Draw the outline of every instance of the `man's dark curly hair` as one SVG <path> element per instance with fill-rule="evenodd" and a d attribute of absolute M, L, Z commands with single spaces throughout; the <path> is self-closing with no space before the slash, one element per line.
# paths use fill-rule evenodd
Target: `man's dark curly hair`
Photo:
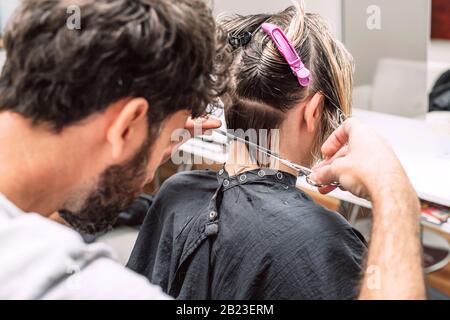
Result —
<path fill-rule="evenodd" d="M 0 111 L 12 111 L 32 120 L 34 124 L 48 124 L 57 132 L 92 115 L 103 111 L 113 103 L 127 97 L 141 97 L 147 99 L 150 105 L 149 120 L 154 127 L 171 114 L 184 109 L 190 110 L 195 117 L 205 114 L 208 106 L 227 90 L 228 80 L 228 71 L 231 60 L 229 56 L 224 34 L 217 30 L 210 8 L 201 0 L 24 0 L 8 25 L 4 38 L 7 60 L 0 78 Z M 79 6 L 81 14 L 81 28 L 73 30 L 66 25 L 70 15 L 68 8 L 73 5 Z"/>

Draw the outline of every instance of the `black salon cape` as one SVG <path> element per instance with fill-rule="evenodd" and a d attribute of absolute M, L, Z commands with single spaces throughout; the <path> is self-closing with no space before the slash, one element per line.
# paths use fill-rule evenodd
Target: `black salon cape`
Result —
<path fill-rule="evenodd" d="M 165 292 L 178 299 L 274 299 L 352 299 L 357 297 L 359 282 L 361 278 L 364 258 L 367 247 L 363 237 L 340 216 L 321 207 L 303 192 L 295 188 L 296 178 L 286 173 L 257 170 L 230 178 L 225 170 L 216 173 L 211 171 L 197 171 L 178 174 L 168 180 L 162 187 L 146 218 L 127 267 L 145 276 L 154 284 L 161 286 Z"/>

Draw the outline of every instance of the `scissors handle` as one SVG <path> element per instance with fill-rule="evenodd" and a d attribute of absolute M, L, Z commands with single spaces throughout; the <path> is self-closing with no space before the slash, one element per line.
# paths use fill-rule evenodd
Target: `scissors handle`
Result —
<path fill-rule="evenodd" d="M 341 186 L 340 183 L 335 182 L 331 184 L 327 185 L 319 184 L 311 180 L 310 177 L 312 173 L 312 170 L 303 166 L 301 166 L 288 160 L 282 159 L 280 159 L 281 162 L 291 168 L 297 171 L 299 175 L 300 176 L 305 177 L 307 183 L 313 187 L 321 188 L 326 186 L 339 187 Z"/>
<path fill-rule="evenodd" d="M 325 185 L 323 184 L 319 184 L 311 180 L 309 176 L 306 176 L 306 182 L 310 185 L 317 188 L 321 188 L 329 186 L 338 188 L 341 187 L 341 184 L 337 182 L 333 182 L 333 183 Z"/>

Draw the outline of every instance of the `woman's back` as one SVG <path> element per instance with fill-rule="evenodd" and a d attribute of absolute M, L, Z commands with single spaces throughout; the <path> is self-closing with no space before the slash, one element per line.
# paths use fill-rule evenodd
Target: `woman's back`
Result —
<path fill-rule="evenodd" d="M 142 228 L 128 266 L 150 279 L 152 283 L 160 285 L 169 294 L 180 299 L 351 299 L 356 297 L 366 246 L 362 236 L 356 231 L 339 215 L 328 211 L 315 203 L 305 194 L 295 187 L 296 178 L 288 173 L 265 170 L 250 171 L 234 177 L 229 177 L 227 172 L 197 171 L 179 174 L 168 180 L 163 186 L 150 211 Z"/>

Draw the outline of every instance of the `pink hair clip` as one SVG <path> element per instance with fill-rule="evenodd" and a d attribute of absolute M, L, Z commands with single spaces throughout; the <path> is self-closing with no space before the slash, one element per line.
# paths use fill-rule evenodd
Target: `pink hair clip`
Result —
<path fill-rule="evenodd" d="M 311 73 L 306 67 L 301 60 L 293 45 L 289 40 L 285 34 L 278 26 L 267 23 L 262 24 L 262 30 L 269 36 L 276 45 L 279 51 L 285 59 L 291 68 L 294 74 L 297 78 L 301 86 L 305 87 L 310 84 L 310 79 Z"/>

